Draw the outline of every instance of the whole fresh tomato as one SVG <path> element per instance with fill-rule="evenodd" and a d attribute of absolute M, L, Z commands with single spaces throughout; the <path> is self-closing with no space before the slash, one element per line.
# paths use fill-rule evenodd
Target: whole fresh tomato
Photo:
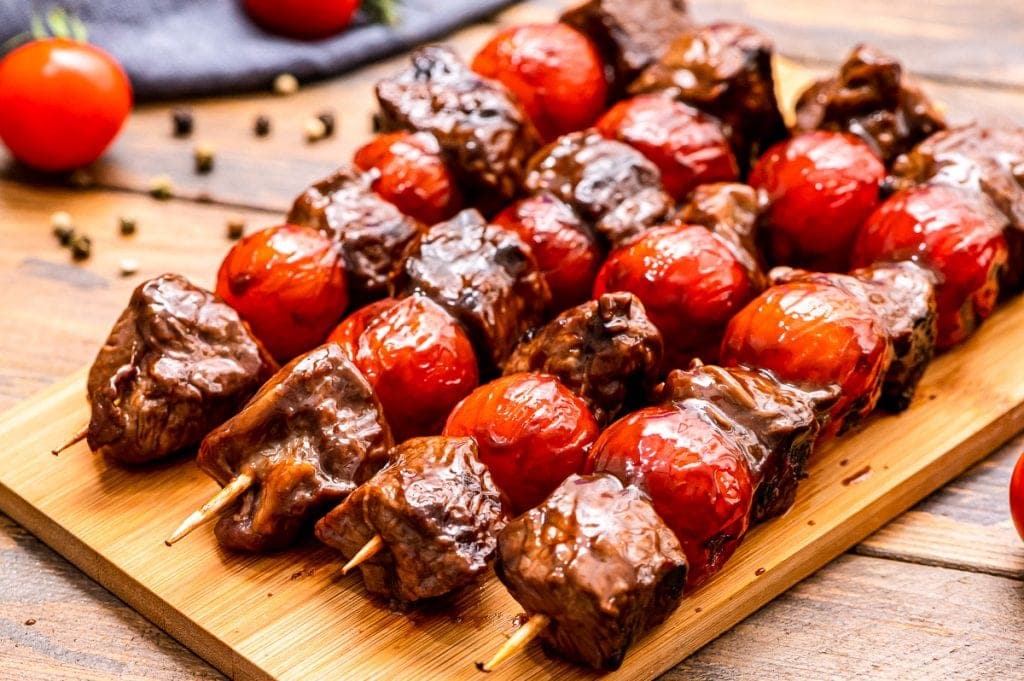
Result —
<path fill-rule="evenodd" d="M 1015 466 L 1010 482 L 1009 497 L 1011 514 L 1019 535 L 1024 539 L 1024 453 Z"/>
<path fill-rule="evenodd" d="M 291 37 L 306 39 L 324 38 L 339 32 L 349 25 L 362 0 L 244 0 L 244 8 L 253 20 L 268 30 Z"/>
<path fill-rule="evenodd" d="M 45 171 L 62 171 L 84 166 L 99 158 L 118 133 L 132 108 L 132 89 L 124 70 L 110 54 L 93 45 L 66 38 L 48 38 L 31 42 L 14 50 L 0 62 L 0 137 L 17 159 L 26 164 Z"/>

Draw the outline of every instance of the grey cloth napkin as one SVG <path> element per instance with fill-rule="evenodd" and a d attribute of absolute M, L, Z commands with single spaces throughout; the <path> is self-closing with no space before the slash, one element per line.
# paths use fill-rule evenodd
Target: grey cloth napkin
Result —
<path fill-rule="evenodd" d="M 515 0 L 398 0 L 399 22 L 393 26 L 376 25 L 359 16 L 343 34 L 317 41 L 299 41 L 270 34 L 252 22 L 241 7 L 241 0 L 62 0 L 58 3 L 38 0 L 0 0 L 0 44 L 28 28 L 33 11 L 41 15 L 58 4 L 87 24 L 90 41 L 110 51 L 124 64 L 138 100 L 207 95 L 267 88 L 275 76 L 286 71 L 303 80 L 323 78 L 438 37 L 458 27 L 490 15 Z"/>

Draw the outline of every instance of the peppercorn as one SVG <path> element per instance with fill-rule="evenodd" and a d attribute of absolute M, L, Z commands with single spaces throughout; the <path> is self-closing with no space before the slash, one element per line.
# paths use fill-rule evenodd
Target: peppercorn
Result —
<path fill-rule="evenodd" d="M 305 122 L 304 129 L 305 135 L 307 142 L 315 142 L 327 136 L 327 125 L 319 118 L 314 117 L 309 119 Z"/>
<path fill-rule="evenodd" d="M 198 174 L 204 174 L 208 173 L 213 169 L 215 156 L 213 147 L 207 144 L 200 144 L 195 148 L 194 153 L 195 172 Z"/>
<path fill-rule="evenodd" d="M 317 119 L 323 123 L 325 128 L 324 137 L 329 137 L 333 135 L 335 130 L 335 117 L 333 112 L 329 111 L 323 111 L 317 115 Z"/>
<path fill-rule="evenodd" d="M 227 235 L 230 240 L 239 240 L 244 234 L 245 223 L 242 219 L 232 219 L 227 222 Z"/>
<path fill-rule="evenodd" d="M 159 199 L 169 199 L 173 194 L 173 186 L 171 178 L 167 175 L 160 175 L 151 178 L 149 192 L 152 197 Z"/>
<path fill-rule="evenodd" d="M 72 258 L 77 261 L 85 260 L 91 256 L 91 240 L 88 236 L 82 235 L 78 235 L 73 238 L 70 243 L 70 247 Z"/>
<path fill-rule="evenodd" d="M 69 227 L 62 227 L 58 226 L 53 228 L 53 233 L 59 241 L 60 245 L 65 247 L 68 246 L 75 234 L 74 229 Z"/>
<path fill-rule="evenodd" d="M 123 216 L 119 218 L 119 228 L 121 234 L 126 236 L 134 234 L 137 228 L 137 223 L 135 217 Z"/>
<path fill-rule="evenodd" d="M 289 73 L 282 73 L 277 76 L 273 83 L 273 91 L 279 95 L 291 95 L 298 91 L 299 87 L 299 83 L 296 77 Z"/>
<path fill-rule="evenodd" d="M 255 118 L 254 131 L 257 137 L 262 137 L 266 136 L 270 133 L 271 125 L 270 119 L 265 115 L 261 114 Z"/>
<path fill-rule="evenodd" d="M 194 125 L 194 119 L 191 110 L 186 108 L 177 108 L 172 111 L 173 133 L 174 137 L 187 137 L 192 134 Z"/>

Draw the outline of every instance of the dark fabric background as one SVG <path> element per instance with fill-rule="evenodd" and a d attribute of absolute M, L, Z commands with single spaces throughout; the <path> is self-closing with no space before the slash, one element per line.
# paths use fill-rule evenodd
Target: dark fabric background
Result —
<path fill-rule="evenodd" d="M 328 76 L 438 37 L 459 26 L 486 17 L 514 0 L 399 0 L 399 23 L 390 27 L 370 23 L 357 16 L 356 23 L 341 35 L 314 42 L 297 41 L 269 34 L 251 22 L 242 9 L 240 0 L 62 0 L 58 3 L 42 0 L 0 0 L 0 43 L 27 29 L 32 12 L 42 14 L 57 4 L 80 18 L 88 27 L 90 41 L 110 51 L 122 62 L 132 80 L 137 100 L 203 95 L 267 88 L 278 73 L 289 72 L 304 80 Z"/>

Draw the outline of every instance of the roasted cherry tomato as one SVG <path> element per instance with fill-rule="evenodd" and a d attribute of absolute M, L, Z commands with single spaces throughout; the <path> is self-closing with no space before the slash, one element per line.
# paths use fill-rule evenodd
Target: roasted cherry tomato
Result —
<path fill-rule="evenodd" d="M 627 143 L 642 153 L 660 169 L 665 190 L 678 200 L 685 198 L 696 186 L 707 183 L 736 181 L 740 175 L 737 162 L 718 120 L 685 104 L 657 95 L 642 95 L 620 102 L 607 111 L 597 122 L 595 127 L 606 137 Z"/>
<path fill-rule="evenodd" d="M 520 200 L 494 218 L 494 224 L 513 230 L 529 245 L 552 293 L 552 309 L 562 310 L 582 302 L 588 298 L 601 260 L 601 254 L 594 238 L 572 208 L 553 196 L 542 194 Z"/>
<path fill-rule="evenodd" d="M 771 371 L 782 379 L 817 389 L 837 386 L 841 395 L 830 410 L 831 422 L 819 435 L 819 442 L 841 431 L 848 419 L 850 425 L 873 410 L 880 395 L 884 376 L 893 357 L 891 342 L 877 317 L 864 303 L 836 287 L 816 282 L 794 282 L 771 287 L 752 301 L 729 322 L 722 343 L 721 362 L 727 366 L 739 365 Z"/>
<path fill-rule="evenodd" d="M 1024 454 L 1022 454 L 1015 467 L 1010 481 L 1009 496 L 1010 511 L 1018 533 L 1023 540 L 1024 538 Z"/>
<path fill-rule="evenodd" d="M 752 186 L 766 190 L 770 202 L 764 217 L 765 232 L 771 256 L 775 262 L 825 271 L 846 271 L 848 264 L 849 252 L 857 231 L 879 202 L 879 186 L 886 172 L 883 164 L 867 144 L 852 134 L 813 130 L 773 146 L 758 160 L 748 179 Z"/>
<path fill-rule="evenodd" d="M 680 541 L 689 562 L 688 587 L 696 586 L 718 571 L 739 544 L 748 526 L 754 489 L 748 463 L 738 445 L 729 437 L 693 413 L 669 406 L 653 406 L 630 414 L 609 426 L 595 444 L 586 464 L 586 472 L 608 472 L 620 478 L 624 483 L 637 485 L 650 496 L 655 509 Z"/>
<path fill-rule="evenodd" d="M 434 435 L 440 433 L 452 408 L 480 384 L 477 359 L 471 343 L 463 327 L 441 307 L 426 297 L 414 295 L 387 306 L 368 321 L 358 337 L 351 357 L 376 391 L 396 440 L 401 441 L 415 436 Z"/>
<path fill-rule="evenodd" d="M 865 266 L 881 261 L 912 259 L 932 268 L 937 274 L 936 296 L 938 317 L 937 348 L 947 348 L 966 339 L 994 309 L 999 293 L 999 279 L 1007 265 L 1009 254 L 1004 232 L 1006 219 L 988 203 L 958 188 L 934 185 L 916 188 L 897 193 L 884 202 L 869 218 L 859 233 L 854 246 L 852 259 L 854 266 Z"/>
<path fill-rule="evenodd" d="M 756 295 L 757 291 L 748 272 L 727 242 L 703 227 L 685 225 L 657 227 L 646 231 L 610 254 L 599 273 L 594 288 L 594 298 L 611 291 L 628 291 L 640 298 L 650 319 L 661 332 L 664 339 L 666 368 L 685 368 L 695 355 L 707 362 L 716 361 L 722 331 L 731 317 Z"/>
<path fill-rule="evenodd" d="M 0 137 L 17 159 L 26 164 L 45 171 L 69 170 L 89 164 L 99 158 L 118 133 L 132 108 L 132 89 L 124 70 L 112 56 L 100 48 L 82 42 L 61 38 L 51 38 L 31 42 L 14 50 L 0 61 Z"/>
<path fill-rule="evenodd" d="M 359 8 L 362 0 L 244 0 L 244 7 L 252 19 L 268 30 L 291 37 L 306 39 L 314 39 L 327 37 L 343 30 L 351 23 L 355 13 Z"/>
<path fill-rule="evenodd" d="M 339 344 L 349 357 L 354 357 L 359 339 L 370 322 L 379 315 L 398 303 L 400 299 L 392 298 L 385 298 L 366 305 L 354 311 L 342 320 L 329 335 L 327 341 Z"/>
<path fill-rule="evenodd" d="M 362 170 L 375 170 L 378 175 L 371 186 L 381 197 L 398 207 L 400 211 L 428 225 L 436 224 L 455 215 L 463 207 L 463 199 L 455 178 L 442 156 L 440 147 L 435 137 L 428 133 L 395 132 L 381 135 L 359 149 L 354 156 L 354 164 Z"/>
<path fill-rule="evenodd" d="M 581 472 L 587 455 L 599 432 L 599 427 L 585 403 L 553 377 L 541 374 L 521 373 L 502 377 L 476 389 L 453 410 L 444 429 L 445 436 L 472 436 L 478 444 L 480 459 L 488 468 L 495 482 L 507 497 L 512 513 L 519 514 L 537 505 L 571 474 Z"/>
<path fill-rule="evenodd" d="M 285 224 L 256 232 L 237 243 L 227 254 L 218 273 L 216 291 L 226 302 L 236 309 L 275 358 L 283 362 L 322 343 L 345 310 L 348 300 L 343 261 L 332 241 L 313 228 Z"/>
<path fill-rule="evenodd" d="M 508 28 L 497 33 L 478 53 L 472 63 L 473 70 L 482 75 L 502 82 L 517 98 L 541 135 L 548 141 L 568 132 L 584 129 L 591 125 L 604 109 L 607 96 L 607 85 L 602 58 L 589 38 L 564 23 L 534 24 Z"/>

